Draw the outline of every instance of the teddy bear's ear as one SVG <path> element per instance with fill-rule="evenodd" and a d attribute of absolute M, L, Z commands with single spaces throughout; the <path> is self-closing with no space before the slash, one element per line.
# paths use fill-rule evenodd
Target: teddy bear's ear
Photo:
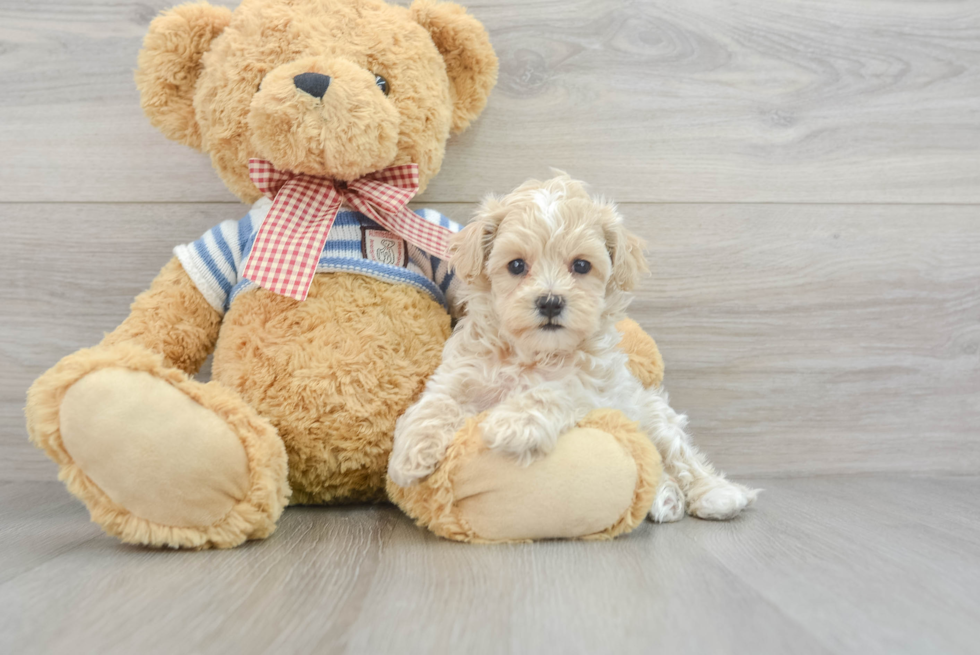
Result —
<path fill-rule="evenodd" d="M 433 0 L 415 0 L 411 6 L 412 17 L 429 32 L 436 46 L 444 58 L 451 87 L 452 100 L 454 105 L 452 127 L 453 132 L 461 132 L 480 114 L 497 79 L 498 61 L 483 25 L 462 7 L 453 3 L 440 3 Z"/>
<path fill-rule="evenodd" d="M 201 58 L 210 48 L 212 40 L 222 32 L 232 19 L 231 10 L 201 2 L 184 4 L 163 13 L 152 21 L 139 54 L 135 80 L 141 96 L 141 106 L 153 125 L 159 129 L 169 138 L 198 149 L 201 147 L 201 135 L 195 116 L 193 105 L 194 90 L 201 68 Z"/>

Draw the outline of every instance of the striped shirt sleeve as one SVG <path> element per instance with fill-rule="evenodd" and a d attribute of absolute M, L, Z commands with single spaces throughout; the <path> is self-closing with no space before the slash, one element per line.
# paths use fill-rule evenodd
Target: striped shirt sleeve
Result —
<path fill-rule="evenodd" d="M 253 230 L 251 213 L 240 220 L 227 220 L 214 227 L 196 241 L 175 247 L 174 253 L 192 280 L 207 300 L 217 311 L 224 313 L 227 309 L 232 288 L 240 281 L 243 255 Z"/>

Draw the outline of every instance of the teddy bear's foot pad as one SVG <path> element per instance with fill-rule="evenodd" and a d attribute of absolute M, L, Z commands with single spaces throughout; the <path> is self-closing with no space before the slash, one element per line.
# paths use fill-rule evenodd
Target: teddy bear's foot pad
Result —
<path fill-rule="evenodd" d="M 552 454 L 527 467 L 517 466 L 510 457 L 493 451 L 485 451 L 459 469 L 456 480 L 461 515 L 483 539 L 499 541 L 556 538 L 577 538 L 601 532 L 613 524 L 628 510 L 633 502 L 638 473 L 633 457 L 610 435 L 597 429 L 577 428 L 563 435 Z"/>
<path fill-rule="evenodd" d="M 181 528 L 207 527 L 223 519 L 247 494 L 249 487 L 249 462 L 241 440 L 224 420 L 167 382 L 147 372 L 118 368 L 103 368 L 87 375 L 67 389 L 60 410 L 60 430 L 65 449 L 77 465 L 116 505 L 137 517 L 160 525 Z"/>
<path fill-rule="evenodd" d="M 630 531 L 642 523 L 653 502 L 663 470 L 660 455 L 640 428 L 616 410 L 602 409 L 591 412 L 580 424 L 559 438 L 552 453 L 523 468 L 513 458 L 487 448 L 480 427 L 485 414 L 468 419 L 456 435 L 439 467 L 429 476 L 411 487 L 399 487 L 389 480 L 387 488 L 392 500 L 416 521 L 444 538 L 465 542 L 492 543 L 564 538 L 607 539 Z"/>

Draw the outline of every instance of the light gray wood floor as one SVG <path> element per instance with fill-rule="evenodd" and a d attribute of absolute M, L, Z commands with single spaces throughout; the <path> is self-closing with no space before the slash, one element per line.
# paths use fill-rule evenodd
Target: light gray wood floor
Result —
<path fill-rule="evenodd" d="M 979 477 L 922 477 L 890 474 L 749 480 L 767 489 L 758 508 L 727 524 L 688 519 L 672 525 L 647 525 L 612 543 L 556 542 L 502 547 L 470 546 L 442 541 L 419 529 L 392 507 L 290 508 L 273 538 L 227 552 L 160 552 L 122 546 L 85 521 L 84 512 L 57 483 L 10 483 L 0 487 L 0 516 L 5 526 L 0 548 L 0 653 L 503 653 L 858 653 L 977 653 L 976 626 L 980 624 Z"/>
<path fill-rule="evenodd" d="M 0 0 L 0 484 L 0 653 L 297 652 L 980 653 L 980 161 L 980 4 L 975 0 L 686 0 L 470 0 L 464 3 L 486 24 L 501 60 L 500 81 L 483 118 L 449 144 L 443 169 L 420 201 L 465 222 L 482 196 L 563 167 L 618 203 L 633 228 L 648 240 L 653 273 L 640 290 L 632 313 L 662 346 L 672 403 L 691 417 L 692 432 L 711 458 L 729 473 L 767 488 L 756 509 L 734 522 L 647 526 L 612 544 L 554 543 L 496 548 L 459 546 L 427 536 L 391 507 L 290 508 L 274 538 L 229 552 L 177 553 L 127 548 L 102 535 L 56 481 L 55 467 L 27 443 L 22 411 L 26 386 L 62 356 L 94 343 L 126 315 L 128 304 L 168 259 L 171 248 L 244 211 L 212 172 L 207 157 L 166 141 L 142 116 L 131 77 L 140 40 L 154 14 L 177 0 Z"/>

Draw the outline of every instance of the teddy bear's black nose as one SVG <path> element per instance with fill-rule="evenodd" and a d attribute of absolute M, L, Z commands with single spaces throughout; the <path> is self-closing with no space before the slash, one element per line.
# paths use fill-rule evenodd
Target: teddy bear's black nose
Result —
<path fill-rule="evenodd" d="M 293 78 L 295 87 L 317 98 L 322 98 L 325 94 L 329 86 L 331 79 L 329 76 L 317 73 L 308 72 L 297 75 Z"/>

